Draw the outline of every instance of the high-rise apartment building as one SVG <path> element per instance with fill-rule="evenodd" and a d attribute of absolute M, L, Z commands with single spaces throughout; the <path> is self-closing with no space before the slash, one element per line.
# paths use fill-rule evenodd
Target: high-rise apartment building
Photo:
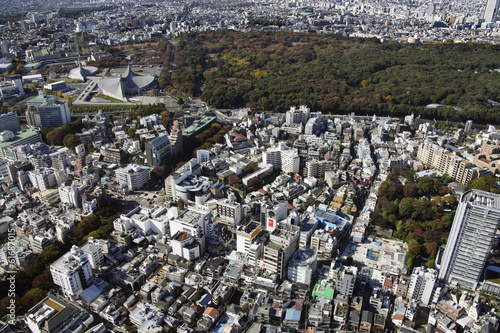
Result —
<path fill-rule="evenodd" d="M 159 137 L 145 143 L 146 156 L 147 162 L 148 167 L 156 167 L 164 165 L 171 161 L 172 153 L 172 147 L 168 135 L 163 135 Z"/>
<path fill-rule="evenodd" d="M 497 21 L 498 17 L 498 14 L 500 6 L 500 0 L 488 0 L 486 6 L 484 14 L 484 18 L 485 22 L 493 22 Z"/>
<path fill-rule="evenodd" d="M 102 248 L 100 244 L 100 240 L 98 239 L 94 239 L 93 237 L 89 237 L 88 242 L 81 247 L 81 249 L 88 257 L 89 263 L 92 269 L 97 269 L 104 261 L 104 256 Z"/>
<path fill-rule="evenodd" d="M 415 267 L 412 274 L 411 279 L 409 286 L 408 292 L 409 298 L 414 300 L 425 306 L 428 306 L 431 300 L 432 294 L 433 296 L 434 287 L 437 277 L 437 271 L 433 269 L 427 269 L 423 267 Z"/>
<path fill-rule="evenodd" d="M 50 265 L 50 269 L 53 280 L 55 284 L 61 287 L 64 294 L 72 298 L 76 298 L 83 290 L 89 286 L 93 280 L 92 270 L 87 254 L 82 251 L 79 247 L 73 246 L 70 251 Z"/>
<path fill-rule="evenodd" d="M 331 161 L 325 160 L 318 161 L 317 159 L 312 159 L 308 161 L 306 161 L 306 162 L 303 174 L 305 178 L 306 177 L 311 177 L 322 178 L 324 177 L 326 172 L 335 169 L 333 168 L 333 164 Z"/>
<path fill-rule="evenodd" d="M 301 105 L 298 110 L 295 106 L 294 106 L 290 108 L 290 110 L 286 112 L 286 123 L 289 124 L 297 124 L 301 123 L 301 124 L 305 125 L 309 118 L 310 114 L 310 110 L 307 106 Z"/>
<path fill-rule="evenodd" d="M 282 222 L 278 226 L 271 234 L 269 242 L 264 246 L 264 267 L 266 271 L 272 272 L 277 274 L 279 280 L 285 277 L 287 270 L 288 264 L 294 253 L 297 250 L 299 241 L 300 228 L 297 226 Z"/>
<path fill-rule="evenodd" d="M 69 205 L 70 207 L 81 208 L 82 204 L 82 195 L 85 189 L 85 187 L 81 184 L 79 182 L 70 180 L 62 184 L 58 188 L 59 194 L 61 202 Z"/>
<path fill-rule="evenodd" d="M 466 134 L 468 134 L 472 131 L 473 121 L 474 120 L 467 120 L 467 122 L 466 122 L 464 130 Z"/>
<path fill-rule="evenodd" d="M 172 154 L 175 155 L 182 152 L 183 150 L 183 138 L 181 125 L 178 120 L 174 120 L 169 137 L 172 148 Z"/>
<path fill-rule="evenodd" d="M 300 157 L 296 151 L 287 146 L 285 142 L 280 142 L 277 147 L 273 147 L 266 149 L 268 150 L 262 153 L 262 158 L 264 163 L 272 165 L 273 167 L 281 170 L 285 173 L 299 173 L 300 169 Z"/>
<path fill-rule="evenodd" d="M 459 156 L 457 156 L 436 144 L 428 141 L 425 141 L 420 144 L 417 155 L 417 159 L 421 161 L 424 164 L 436 169 L 443 174 L 447 174 L 462 185 L 466 185 L 472 180 L 480 176 L 489 170 L 479 167 L 473 164 Z"/>
<path fill-rule="evenodd" d="M 444 252 L 437 264 L 440 269 L 438 278 L 445 280 L 448 283 L 454 283 L 466 288 L 472 289 L 476 289 L 478 283 L 484 267 L 493 240 L 500 223 L 500 195 L 477 190 L 466 191 L 461 197 Z"/>
<path fill-rule="evenodd" d="M 63 171 L 58 171 L 51 168 L 35 168 L 35 170 L 29 171 L 28 174 L 29 179 L 32 185 L 41 192 L 46 191 L 44 190 L 55 188 L 63 183 L 67 180 L 67 174 Z"/>

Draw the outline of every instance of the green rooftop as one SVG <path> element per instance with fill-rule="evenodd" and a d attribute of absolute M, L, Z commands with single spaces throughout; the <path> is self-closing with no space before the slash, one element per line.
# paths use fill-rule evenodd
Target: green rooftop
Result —
<path fill-rule="evenodd" d="M 208 124 L 216 119 L 216 117 L 210 116 L 206 117 L 203 117 L 202 119 L 195 121 L 192 125 L 187 128 L 183 130 L 183 135 L 188 136 L 194 133 L 202 128 Z"/>
<path fill-rule="evenodd" d="M 37 135 L 38 131 L 31 129 L 27 129 L 27 130 L 19 132 L 16 135 L 15 133 L 14 139 L 4 142 L 0 142 L 0 148 L 11 145 L 16 142 L 23 139 L 30 137 L 34 135 Z"/>
<path fill-rule="evenodd" d="M 46 100 L 46 96 L 45 96 L 38 95 L 28 100 L 27 103 L 44 103 Z"/>
<path fill-rule="evenodd" d="M 278 243 L 272 242 L 274 241 L 269 241 L 266 246 L 267 247 L 271 248 L 272 249 L 277 251 L 278 250 L 282 247 L 282 245 Z"/>
<path fill-rule="evenodd" d="M 333 286 L 328 282 L 324 284 L 316 284 L 314 287 L 312 294 L 313 298 L 315 296 L 319 296 L 325 298 L 327 298 L 333 300 L 335 287 Z"/>

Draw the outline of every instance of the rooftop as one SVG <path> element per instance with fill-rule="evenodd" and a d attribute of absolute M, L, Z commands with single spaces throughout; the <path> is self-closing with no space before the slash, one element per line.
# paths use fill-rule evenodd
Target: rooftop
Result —
<path fill-rule="evenodd" d="M 215 117 L 207 116 L 209 117 L 203 117 L 203 118 L 196 121 L 190 126 L 187 128 L 183 130 L 183 135 L 190 135 L 195 132 L 200 128 L 215 120 L 217 118 Z"/>
<path fill-rule="evenodd" d="M 472 205 L 478 207 L 488 208 L 500 211 L 500 195 L 487 192 L 478 190 L 470 190 L 472 191 L 465 192 L 462 196 L 460 201 L 464 202 L 468 201 Z"/>
<path fill-rule="evenodd" d="M 278 243 L 272 242 L 274 241 L 269 241 L 266 246 L 272 249 L 277 251 L 278 250 L 280 249 L 282 245 Z"/>
<path fill-rule="evenodd" d="M 196 223 L 202 216 L 202 214 L 196 211 L 189 209 L 185 211 L 176 219 L 179 221 L 180 221 L 185 224 L 192 225 L 196 224 Z"/>
<path fill-rule="evenodd" d="M 33 129 L 26 129 L 26 130 L 18 132 L 19 133 L 15 134 L 14 139 L 11 140 L 6 142 L 0 142 L 0 148 L 10 145 L 15 142 L 38 134 L 38 131 Z"/>
<path fill-rule="evenodd" d="M 243 225 L 239 225 L 237 230 L 240 232 L 244 232 L 245 233 L 250 234 L 261 226 L 262 225 L 258 222 L 254 221 L 249 221 L 247 224 Z"/>
<path fill-rule="evenodd" d="M 362 243 L 348 245 L 340 257 L 345 260 L 348 256 L 352 256 L 355 262 L 362 263 L 369 267 L 376 268 L 392 272 L 396 272 L 399 270 L 404 270 L 405 265 L 404 264 L 407 248 L 406 244 L 400 241 L 384 239 L 376 239 L 372 240 L 369 240 Z"/>
<path fill-rule="evenodd" d="M 330 284 L 329 282 L 326 282 L 322 284 L 316 284 L 314 287 L 312 294 L 313 298 L 315 296 L 325 297 L 323 298 L 333 299 L 334 295 L 335 287 Z"/>

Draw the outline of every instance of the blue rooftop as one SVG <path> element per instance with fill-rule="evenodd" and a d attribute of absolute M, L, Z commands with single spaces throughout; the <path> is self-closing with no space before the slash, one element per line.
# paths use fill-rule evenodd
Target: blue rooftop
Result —
<path fill-rule="evenodd" d="M 300 321 L 301 313 L 301 311 L 294 309 L 287 309 L 285 317 L 286 322 L 287 321 Z"/>
<path fill-rule="evenodd" d="M 214 328 L 212 332 L 215 333 L 223 333 L 225 327 L 233 322 L 233 320 L 227 316 L 225 316 L 221 318 L 216 327 Z"/>
<path fill-rule="evenodd" d="M 314 217 L 316 217 L 319 221 L 325 225 L 332 227 L 334 226 L 337 228 L 342 229 L 346 227 L 348 225 L 349 221 L 335 214 L 318 208 L 314 212 Z"/>
<path fill-rule="evenodd" d="M 101 294 L 101 292 L 98 288 L 98 287 L 93 284 L 93 285 L 83 291 L 80 295 L 80 296 L 86 303 L 90 303 L 91 302 Z"/>

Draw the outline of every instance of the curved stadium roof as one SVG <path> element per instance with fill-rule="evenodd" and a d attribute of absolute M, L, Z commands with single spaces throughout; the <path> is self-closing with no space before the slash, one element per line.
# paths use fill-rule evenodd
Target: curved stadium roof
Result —
<path fill-rule="evenodd" d="M 69 77 L 73 79 L 77 79 L 81 80 L 85 82 L 86 81 L 86 77 L 93 75 L 98 72 L 98 68 L 93 66 L 82 66 L 79 62 L 79 66 L 75 68 L 70 71 Z"/>
<path fill-rule="evenodd" d="M 99 87 L 105 95 L 124 101 L 126 101 L 126 96 L 137 94 L 145 90 L 151 89 L 154 85 L 155 81 L 155 77 L 151 75 L 139 75 L 134 73 L 129 64 L 124 74 L 118 77 L 102 78 L 98 83 Z"/>

